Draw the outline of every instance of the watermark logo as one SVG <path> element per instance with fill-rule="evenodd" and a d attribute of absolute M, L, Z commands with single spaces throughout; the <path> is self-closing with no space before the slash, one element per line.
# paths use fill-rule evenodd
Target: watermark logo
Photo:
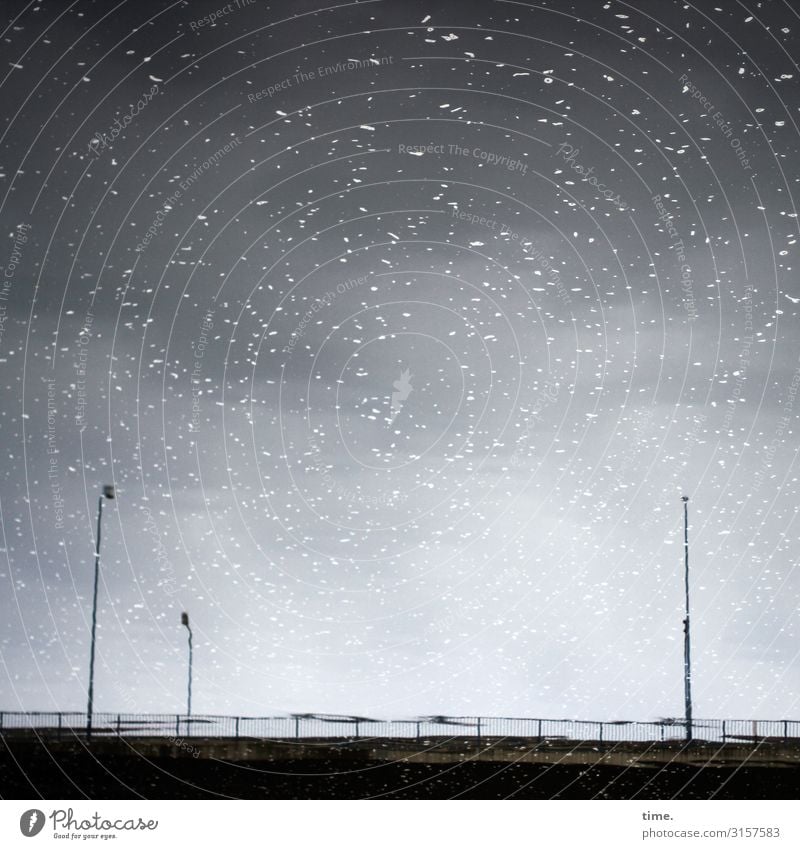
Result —
<path fill-rule="evenodd" d="M 528 168 L 527 164 L 506 155 L 484 150 L 478 147 L 468 148 L 456 144 L 432 143 L 424 144 L 398 144 L 398 153 L 419 156 L 427 154 L 446 154 L 453 156 L 470 157 L 484 162 L 489 165 L 503 167 L 510 171 L 515 171 L 525 175 Z"/>
<path fill-rule="evenodd" d="M 552 266 L 552 262 L 536 244 L 524 238 L 520 233 L 513 230 L 507 225 L 492 218 L 465 211 L 460 211 L 454 208 L 451 213 L 454 218 L 484 227 L 497 232 L 497 225 L 500 224 L 499 235 L 519 244 L 524 252 L 538 264 L 541 270 L 547 274 L 549 279 L 548 285 L 555 285 L 559 298 L 565 306 L 569 307 L 572 301 L 559 272 Z"/>
<path fill-rule="evenodd" d="M 104 817 L 96 811 L 88 817 L 83 819 L 76 819 L 74 811 L 71 807 L 67 809 L 55 809 L 48 815 L 52 822 L 53 834 L 55 838 L 70 839 L 112 839 L 117 837 L 116 832 L 133 831 L 153 831 L 157 829 L 159 824 L 158 820 L 144 820 L 140 817 L 124 819 L 120 818 L 113 820 Z M 44 819 L 42 812 L 34 811 L 39 815 Z"/>
<path fill-rule="evenodd" d="M 20 818 L 20 830 L 23 835 L 27 837 L 33 837 L 39 834 L 45 825 L 45 815 L 40 809 L 29 809 L 22 814 Z"/>
<path fill-rule="evenodd" d="M 270 98 L 282 91 L 297 86 L 328 76 L 348 71 L 359 70 L 370 70 L 376 67 L 393 64 L 393 57 L 388 56 L 378 58 L 372 57 L 363 60 L 355 59 L 348 59 L 344 61 L 338 61 L 335 65 L 321 66 L 315 70 L 311 69 L 304 71 L 299 70 L 291 76 L 275 82 L 255 93 L 248 94 L 248 102 L 254 103 L 264 98 Z"/>
<path fill-rule="evenodd" d="M 204 316 L 201 325 L 201 329 L 199 337 L 193 345 L 194 364 L 190 379 L 192 400 L 190 430 L 194 433 L 199 433 L 200 429 L 201 403 L 201 398 L 203 394 L 203 359 L 209 343 L 210 333 L 214 326 L 213 317 L 215 311 L 209 309 Z"/>
<path fill-rule="evenodd" d="M 399 379 L 393 382 L 394 391 L 391 396 L 391 414 L 388 420 L 388 426 L 391 426 L 403 407 L 404 403 L 408 398 L 413 388 L 411 381 L 411 376 L 409 368 L 401 372 Z"/>
<path fill-rule="evenodd" d="M 223 7 L 199 19 L 189 22 L 189 26 L 192 32 L 196 32 L 199 29 L 206 26 L 214 26 L 217 19 L 224 17 L 235 10 L 239 10 L 253 4 L 256 0 L 234 0 L 234 2 L 230 3 Z"/>
<path fill-rule="evenodd" d="M 101 151 L 115 141 L 122 131 L 126 129 L 140 112 L 144 110 L 159 91 L 157 81 L 151 88 L 149 92 L 144 92 L 142 96 L 122 119 L 115 118 L 115 126 L 108 132 L 96 132 L 87 145 L 89 151 L 96 159 L 100 157 Z"/>
<path fill-rule="evenodd" d="M 151 541 L 154 547 L 155 558 L 164 577 L 158 581 L 158 586 L 162 588 L 167 595 L 172 595 L 177 589 L 175 572 L 166 549 L 163 543 L 159 527 L 154 518 L 150 509 L 147 505 L 142 505 L 145 518 L 145 530 L 151 537 Z"/>
<path fill-rule="evenodd" d="M 9 318 L 5 302 L 9 300 L 9 296 L 17 268 L 22 258 L 23 247 L 28 240 L 28 231 L 31 225 L 23 222 L 17 226 L 11 255 L 0 281 L 0 343 L 2 343 L 6 322 Z"/>
<path fill-rule="evenodd" d="M 733 137 L 734 129 L 731 123 L 727 122 L 722 112 L 716 109 L 714 105 L 698 86 L 689 79 L 686 74 L 682 74 L 678 80 L 683 83 L 682 94 L 690 94 L 692 99 L 697 100 L 707 116 L 711 119 L 725 138 L 729 140 L 730 146 L 734 150 L 742 168 L 746 170 L 752 170 L 748 155 L 739 138 Z"/>
<path fill-rule="evenodd" d="M 283 349 L 283 353 L 291 354 L 298 341 L 305 335 L 306 329 L 314 315 L 325 307 L 329 307 L 337 297 L 353 288 L 361 287 L 367 280 L 367 276 L 362 276 L 353 280 L 351 279 L 337 284 L 336 291 L 329 291 L 314 300 L 315 301 L 292 332 L 289 342 Z"/>
<path fill-rule="evenodd" d="M 542 417 L 542 413 L 547 406 L 555 404 L 558 400 L 560 386 L 558 382 L 548 381 L 546 385 L 538 394 L 532 406 L 526 413 L 524 430 L 517 440 L 517 445 L 510 459 L 511 465 L 516 468 L 523 465 L 525 461 L 525 452 L 524 447 L 526 443 L 530 442 L 537 424 Z"/>
<path fill-rule="evenodd" d="M 162 207 L 157 211 L 155 219 L 149 227 L 143 238 L 135 248 L 136 252 L 143 252 L 153 238 L 159 231 L 169 213 L 173 210 L 176 203 L 183 195 L 212 165 L 217 166 L 218 161 L 242 143 L 238 136 L 234 136 L 232 140 L 216 151 L 202 163 L 184 180 L 179 183 L 180 188 L 167 198 Z"/>
<path fill-rule="evenodd" d="M 561 156 L 565 163 L 569 165 L 571 169 L 581 176 L 583 182 L 587 182 L 595 188 L 605 198 L 615 205 L 621 211 L 629 210 L 629 205 L 622 200 L 619 194 L 615 194 L 614 190 L 606 187 L 604 183 L 599 182 L 597 176 L 593 175 L 594 166 L 587 168 L 578 161 L 581 150 L 568 143 L 564 142 L 559 145 L 556 154 Z"/>
<path fill-rule="evenodd" d="M 681 276 L 681 287 L 685 296 L 684 305 L 690 321 L 694 321 L 697 317 L 696 303 L 693 291 L 693 279 L 691 267 L 687 261 L 685 246 L 683 241 L 679 234 L 671 213 L 666 209 L 660 194 L 655 194 L 652 199 L 659 213 L 658 220 L 663 222 L 673 243 L 669 247 L 675 251 L 677 260 L 680 264 Z"/>

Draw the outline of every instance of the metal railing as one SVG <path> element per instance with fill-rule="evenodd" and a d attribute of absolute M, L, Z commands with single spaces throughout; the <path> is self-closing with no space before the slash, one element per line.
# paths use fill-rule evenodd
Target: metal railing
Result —
<path fill-rule="evenodd" d="M 396 720 L 383 720 L 366 717 L 311 713 L 261 717 L 209 715 L 106 713 L 94 713 L 91 732 L 94 737 L 160 737 L 172 740 L 179 738 L 243 738 L 280 741 L 302 740 L 425 739 L 480 739 L 517 738 L 526 740 L 606 743 L 629 742 L 681 742 L 686 736 L 685 722 L 679 719 L 664 719 L 650 722 L 628 721 L 601 721 L 499 717 L 467 717 L 433 716 Z M 694 740 L 699 741 L 761 744 L 766 741 L 800 741 L 800 720 L 774 720 L 696 719 L 692 725 Z M 26 712 L 0 711 L 0 736 L 34 735 L 54 739 L 87 736 L 87 714 L 79 712 Z"/>

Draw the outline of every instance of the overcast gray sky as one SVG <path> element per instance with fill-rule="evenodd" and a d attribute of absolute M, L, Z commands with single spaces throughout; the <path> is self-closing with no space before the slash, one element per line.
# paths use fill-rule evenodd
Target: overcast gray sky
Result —
<path fill-rule="evenodd" d="M 789 4 L 604 3 L 408 2 L 225 4 L 204 3 L 5 4 L 0 161 L 0 420 L 4 459 L 0 481 L 0 709 L 84 709 L 87 683 L 95 516 L 101 485 L 113 482 L 119 497 L 104 508 L 95 709 L 175 712 L 183 707 L 187 647 L 179 613 L 189 611 L 195 631 L 195 712 L 334 711 L 391 717 L 438 713 L 646 720 L 683 714 L 683 494 L 689 495 L 695 716 L 798 718 L 797 420 L 800 378 L 797 271 L 798 17 Z"/>

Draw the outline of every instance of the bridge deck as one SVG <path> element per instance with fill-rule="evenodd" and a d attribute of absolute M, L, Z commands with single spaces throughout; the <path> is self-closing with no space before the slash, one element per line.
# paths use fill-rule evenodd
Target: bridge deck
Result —
<path fill-rule="evenodd" d="M 759 740 L 716 742 L 696 740 L 689 745 L 682 741 L 631 741 L 571 740 L 561 737 L 538 738 L 488 737 L 480 738 L 449 735 L 430 735 L 420 739 L 398 738 L 332 738 L 328 737 L 278 740 L 253 737 L 228 737 L 132 736 L 118 735 L 96 736 L 88 743 L 80 734 L 59 735 L 57 728 L 6 733 L 7 742 L 15 748 L 43 744 L 54 754 L 72 754 L 89 751 L 97 755 L 106 755 L 180 759 L 190 758 L 228 762 L 271 762 L 336 761 L 344 770 L 359 764 L 381 764 L 404 763 L 445 765 L 472 762 L 507 764 L 599 765 L 650 768 L 672 765 L 688 765 L 700 767 L 737 767 L 745 764 L 749 767 L 800 768 L 800 742 L 796 739 L 763 738 Z"/>

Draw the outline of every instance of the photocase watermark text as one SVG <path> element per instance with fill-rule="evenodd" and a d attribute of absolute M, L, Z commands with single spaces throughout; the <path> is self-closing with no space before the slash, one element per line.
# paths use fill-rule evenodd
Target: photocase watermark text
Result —
<path fill-rule="evenodd" d="M 577 161 L 581 150 L 566 142 L 561 142 L 556 153 L 561 156 L 565 163 L 569 165 L 571 169 L 581 176 L 583 182 L 587 182 L 595 188 L 604 197 L 622 211 L 627 210 L 630 206 L 621 199 L 619 193 L 615 194 L 614 190 L 606 187 L 604 183 L 599 182 L 597 177 L 593 174 L 594 166 L 587 168 Z"/>
<path fill-rule="evenodd" d="M 159 91 L 158 84 L 154 83 L 149 92 L 145 92 L 127 114 L 123 116 L 121 120 L 117 118 L 114 122 L 115 126 L 108 132 L 98 132 L 88 143 L 89 152 L 93 154 L 95 158 L 99 158 L 101 151 L 116 140 L 120 133 L 132 123 L 135 117 L 139 115 L 146 107 Z"/>

